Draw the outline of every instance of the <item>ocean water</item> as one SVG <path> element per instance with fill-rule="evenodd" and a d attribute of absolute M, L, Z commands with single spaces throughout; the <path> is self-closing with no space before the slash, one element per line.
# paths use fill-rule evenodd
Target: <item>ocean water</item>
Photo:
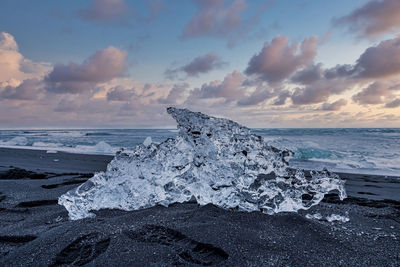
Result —
<path fill-rule="evenodd" d="M 286 148 L 295 152 L 295 156 L 290 161 L 290 165 L 301 168 L 319 170 L 325 167 L 332 171 L 400 176 L 400 128 L 380 128 L 310 129 L 253 129 L 252 132 L 263 137 L 269 144 L 282 149 Z M 146 137 L 151 137 L 153 142 L 161 142 L 166 139 L 176 137 L 177 129 L 112 129 L 90 130 L 76 130 L 0 130 L 0 147 L 7 147 L 46 150 L 50 152 L 61 151 L 73 153 L 100 154 L 112 155 L 121 148 L 131 151 L 135 149 L 136 145 L 143 143 Z"/>

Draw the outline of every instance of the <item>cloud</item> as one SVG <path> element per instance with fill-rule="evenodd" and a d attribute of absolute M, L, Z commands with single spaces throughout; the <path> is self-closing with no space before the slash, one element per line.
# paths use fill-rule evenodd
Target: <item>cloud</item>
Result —
<path fill-rule="evenodd" d="M 57 93 L 70 93 L 74 94 L 92 90 L 97 83 L 109 81 L 115 78 L 123 76 L 127 68 L 126 57 L 127 59 L 127 52 L 111 46 L 108 47 L 108 48 L 96 51 L 93 55 L 88 58 L 81 64 L 71 63 L 67 64 L 59 63 L 55 65 L 53 70 L 45 79 L 48 85 L 46 90 Z"/>
<path fill-rule="evenodd" d="M 131 99 L 132 97 L 136 95 L 134 89 L 126 89 L 121 86 L 117 86 L 113 88 L 112 88 L 108 91 L 106 96 L 108 101 L 127 101 Z"/>
<path fill-rule="evenodd" d="M 9 99 L 24 100 L 33 100 L 38 99 L 40 92 L 41 94 L 41 90 L 43 87 L 43 82 L 37 79 L 33 78 L 34 79 L 27 79 L 23 81 L 20 85 L 14 87 L 12 86 L 7 86 L 2 90 L 0 92 L 0 97 L 3 98 Z"/>
<path fill-rule="evenodd" d="M 353 75 L 356 71 L 354 66 L 349 64 L 339 64 L 329 69 L 324 70 L 324 76 L 328 79 L 333 79 L 343 77 L 349 77 Z"/>
<path fill-rule="evenodd" d="M 194 59 L 188 64 L 182 67 L 182 69 L 187 75 L 192 76 L 196 76 L 201 73 L 206 73 L 216 68 L 218 68 L 224 65 L 224 62 L 221 61 L 215 52 L 211 52 L 207 54 L 202 56 L 197 57 Z"/>
<path fill-rule="evenodd" d="M 133 11 L 127 4 L 125 0 L 93 0 L 88 7 L 79 11 L 78 14 L 82 19 L 101 23 L 105 23 L 110 22 L 114 23 L 121 24 L 125 23 L 127 19 L 131 16 Z"/>
<path fill-rule="evenodd" d="M 266 42 L 260 53 L 253 56 L 249 62 L 245 73 L 249 75 L 256 75 L 268 82 L 274 83 L 275 82 L 281 82 L 287 78 L 297 70 L 311 63 L 317 54 L 317 47 L 318 41 L 316 36 L 314 36 L 304 39 L 300 46 L 299 42 L 289 45 L 289 38 L 284 36 L 276 36 L 270 43 Z"/>
<path fill-rule="evenodd" d="M 63 98 L 62 98 L 55 108 L 54 107 L 54 111 L 59 112 L 67 112 L 65 113 L 76 112 L 80 107 L 79 102 L 73 99 Z"/>
<path fill-rule="evenodd" d="M 283 91 L 282 90 L 276 99 L 273 103 L 273 105 L 278 106 L 285 105 L 287 99 L 290 98 L 291 94 L 290 91 L 286 90 Z"/>
<path fill-rule="evenodd" d="M 197 10 L 195 15 L 185 27 L 182 36 L 184 39 L 194 37 L 209 35 L 225 36 L 237 30 L 242 23 L 241 13 L 248 7 L 244 0 L 235 0 L 230 4 L 227 5 L 225 0 L 196 0 Z"/>
<path fill-rule="evenodd" d="M 309 84 L 316 81 L 320 80 L 323 76 L 323 71 L 322 64 L 320 63 L 318 64 L 312 64 L 297 72 L 291 77 L 291 82 L 301 84 Z"/>
<path fill-rule="evenodd" d="M 184 92 L 188 89 L 190 85 L 187 83 L 184 83 L 180 84 L 175 84 L 172 88 L 166 98 L 159 98 L 158 101 L 161 104 L 177 104 L 178 100 L 182 99 L 183 97 Z"/>
<path fill-rule="evenodd" d="M 377 46 L 366 49 L 364 53 L 361 55 L 357 61 L 355 68 L 358 77 L 369 78 L 380 78 L 387 77 L 400 74 L 400 37 L 380 42 Z"/>
<path fill-rule="evenodd" d="M 315 104 L 327 101 L 330 96 L 335 94 L 339 94 L 349 89 L 354 85 L 355 81 L 348 79 L 344 78 L 338 79 L 322 79 L 317 81 L 310 84 L 305 87 L 300 87 L 296 88 L 291 96 L 291 99 L 294 105 L 298 105 Z"/>
<path fill-rule="evenodd" d="M 331 111 L 339 111 L 343 106 L 347 105 L 347 100 L 343 99 L 340 99 L 332 103 L 324 103 L 321 108 L 322 110 Z"/>
<path fill-rule="evenodd" d="M 314 104 L 323 102 L 327 100 L 329 98 L 330 94 L 329 88 L 324 86 L 309 86 L 311 87 L 302 88 L 298 88 L 296 89 L 291 97 L 293 104 L 298 105 Z"/>
<path fill-rule="evenodd" d="M 226 63 L 221 60 L 214 51 L 206 54 L 195 58 L 189 63 L 179 68 L 171 69 L 167 69 L 164 74 L 169 79 L 173 79 L 177 78 L 179 72 L 183 72 L 187 74 L 187 76 L 197 76 L 202 73 L 206 73 L 211 71 L 211 70 L 223 67 Z"/>
<path fill-rule="evenodd" d="M 353 101 L 357 102 L 360 104 L 364 105 L 368 105 L 372 104 L 372 105 L 384 103 L 388 99 L 393 97 L 393 92 L 389 89 L 387 84 L 380 82 L 375 82 L 365 88 L 360 92 L 356 94 L 352 97 Z"/>
<path fill-rule="evenodd" d="M 149 8 L 149 13 L 144 19 L 145 22 L 149 22 L 152 21 L 158 17 L 161 11 L 164 7 L 164 4 L 162 0 L 147 0 L 147 1 Z"/>
<path fill-rule="evenodd" d="M 400 107 L 400 98 L 398 98 L 390 102 L 385 105 L 386 108 L 395 108 Z"/>
<path fill-rule="evenodd" d="M 51 70 L 51 66 L 49 63 L 41 62 L 34 62 L 24 57 L 19 51 L 18 45 L 14 38 L 11 34 L 4 32 L 0 32 L 0 82 L 8 82 L 11 80 L 15 80 L 19 82 L 25 79 L 34 78 L 39 78 L 43 76 Z"/>
<path fill-rule="evenodd" d="M 274 95 L 273 91 L 268 88 L 263 87 L 259 86 L 260 87 L 257 87 L 255 91 L 248 96 L 242 98 L 238 100 L 237 105 L 240 106 L 251 106 L 256 105 L 263 102 L 268 99 L 274 96 Z"/>
<path fill-rule="evenodd" d="M 400 1 L 396 0 L 371 0 L 362 6 L 354 10 L 348 15 L 334 20 L 334 24 L 337 26 L 346 26 L 349 31 L 357 33 L 359 37 L 374 38 L 390 32 L 395 32 L 400 30 Z"/>
<path fill-rule="evenodd" d="M 324 71 L 324 76 L 329 79 L 332 79 L 340 77 L 344 77 L 360 79 L 378 79 L 392 77 L 400 74 L 400 37 L 396 37 L 396 38 L 385 40 L 374 46 L 367 48 L 360 56 L 354 65 L 347 64 L 339 65 Z"/>
<path fill-rule="evenodd" d="M 223 81 L 216 80 L 207 84 L 203 84 L 201 88 L 197 88 L 191 92 L 191 97 L 200 98 L 224 98 L 228 101 L 237 100 L 244 96 L 244 91 L 241 86 L 245 78 L 239 71 L 236 70 L 229 74 L 225 77 Z"/>
<path fill-rule="evenodd" d="M 11 34 L 5 32 L 1 32 L 0 35 L 0 47 L 2 50 L 17 51 L 18 51 L 18 46 L 14 38 Z"/>

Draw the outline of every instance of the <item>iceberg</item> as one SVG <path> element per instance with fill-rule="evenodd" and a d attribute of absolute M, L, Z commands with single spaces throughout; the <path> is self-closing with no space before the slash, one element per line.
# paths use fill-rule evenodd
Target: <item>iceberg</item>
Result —
<path fill-rule="evenodd" d="M 268 214 L 283 212 L 295 212 L 301 209 L 308 209 L 321 201 L 326 193 L 336 189 L 341 199 L 345 198 L 344 180 L 326 170 L 319 172 L 311 172 L 309 176 L 301 170 L 294 170 L 289 167 L 288 161 L 294 154 L 288 150 L 281 150 L 267 144 L 262 137 L 252 134 L 250 129 L 231 120 L 213 117 L 186 109 L 170 107 L 166 110 L 177 122 L 179 132 L 177 138 L 170 138 L 159 144 L 147 142 L 137 146 L 135 151 L 128 153 L 121 151 L 117 152 L 114 158 L 109 164 L 106 171 L 97 173 L 85 183 L 61 196 L 57 202 L 68 210 L 70 219 L 75 220 L 95 216 L 91 211 L 105 209 L 137 210 L 159 205 L 167 206 L 173 203 L 180 203 L 194 200 L 201 205 L 212 204 L 225 209 L 234 209 L 242 211 L 261 211 Z"/>

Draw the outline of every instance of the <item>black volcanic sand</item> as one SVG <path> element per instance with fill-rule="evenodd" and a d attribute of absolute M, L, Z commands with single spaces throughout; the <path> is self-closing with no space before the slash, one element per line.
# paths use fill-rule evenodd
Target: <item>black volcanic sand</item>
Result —
<path fill-rule="evenodd" d="M 211 205 L 201 207 L 194 203 L 175 204 L 167 208 L 159 206 L 139 211 L 100 210 L 95 218 L 69 221 L 67 213 L 63 206 L 57 205 L 57 197 L 88 179 L 94 172 L 104 170 L 112 157 L 61 153 L 49 154 L 44 151 L 6 149 L 0 148 L 0 266 L 167 266 L 171 265 L 218 266 L 338 266 L 400 266 L 400 180 L 395 177 L 381 177 L 370 175 L 340 174 L 347 181 L 348 199 L 341 202 L 335 194 L 327 195 L 323 202 L 307 211 L 277 214 L 272 216 L 256 212 L 251 213 L 225 210 Z M 325 217 L 332 214 L 348 215 L 350 222 L 338 222 L 331 223 L 326 220 L 307 219 L 305 215 L 319 212 Z"/>

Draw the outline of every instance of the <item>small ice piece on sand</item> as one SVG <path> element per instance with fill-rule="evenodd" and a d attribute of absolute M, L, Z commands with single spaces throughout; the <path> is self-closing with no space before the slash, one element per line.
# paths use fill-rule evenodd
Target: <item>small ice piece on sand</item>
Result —
<path fill-rule="evenodd" d="M 58 162 L 60 160 L 58 159 L 53 159 L 54 162 Z"/>
<path fill-rule="evenodd" d="M 335 214 L 332 214 L 328 216 L 327 215 L 326 220 L 329 222 L 339 221 L 344 223 L 349 221 L 350 219 L 348 217 Z"/>
<path fill-rule="evenodd" d="M 147 136 L 143 143 L 143 145 L 147 147 L 147 146 L 151 145 L 152 141 L 152 139 L 149 135 L 148 138 Z"/>
<path fill-rule="evenodd" d="M 306 214 L 306 218 L 308 219 L 312 219 L 321 220 L 323 218 L 321 214 L 319 213 L 314 213 L 316 214 L 311 215 L 313 214 Z"/>
<path fill-rule="evenodd" d="M 54 154 L 59 152 L 55 150 L 54 150 L 47 150 L 46 153 L 50 154 Z"/>

